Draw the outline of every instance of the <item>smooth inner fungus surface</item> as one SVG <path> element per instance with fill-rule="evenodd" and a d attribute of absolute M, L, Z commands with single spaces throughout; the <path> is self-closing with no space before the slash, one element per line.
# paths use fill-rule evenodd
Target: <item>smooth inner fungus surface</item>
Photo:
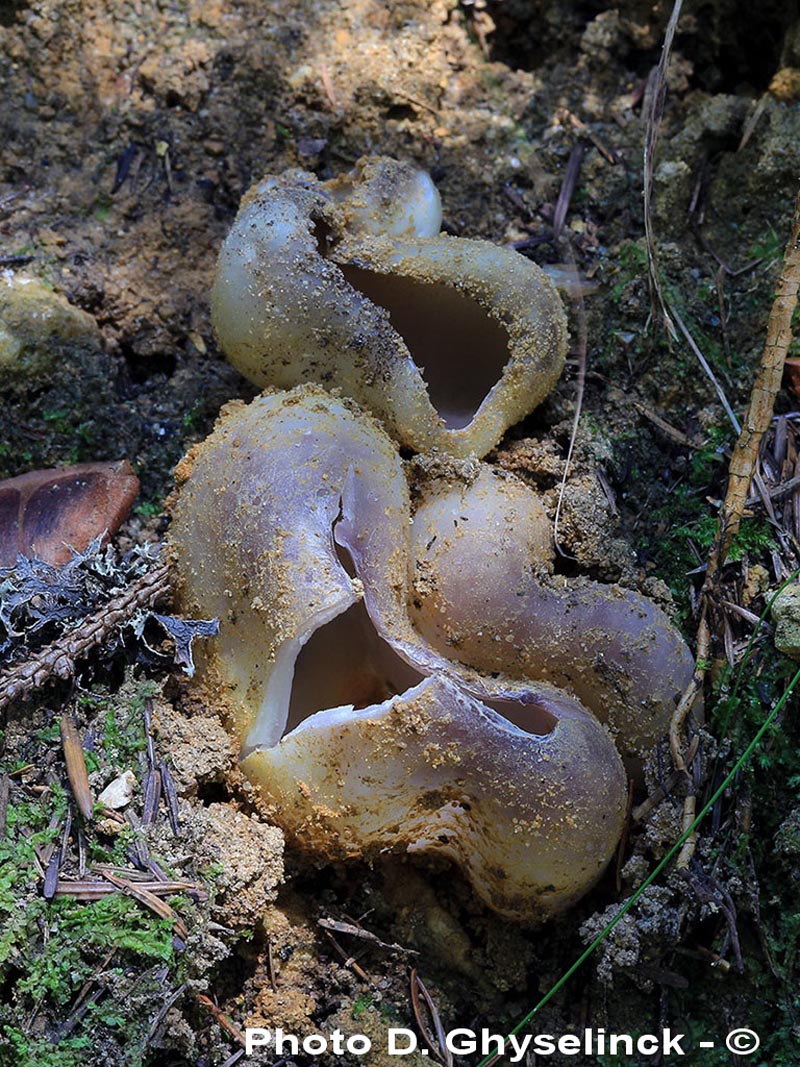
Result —
<path fill-rule="evenodd" d="M 315 632 L 303 647 L 296 661 L 285 734 L 289 733 L 307 718 L 319 711 L 347 706 L 359 709 L 380 703 L 418 684 L 424 676 L 405 662 L 378 634 L 361 600 Z"/>
<path fill-rule="evenodd" d="M 507 332 L 501 324 L 490 317 L 477 301 L 447 285 L 426 283 L 398 275 L 386 275 L 348 264 L 339 264 L 347 281 L 375 304 L 387 310 L 392 325 L 404 340 L 427 385 L 431 401 L 448 429 L 461 429 L 469 425 L 482 403 L 499 380 L 509 357 L 509 340 Z"/>
<path fill-rule="evenodd" d="M 557 724 L 557 718 L 543 707 L 533 703 L 528 704 L 512 701 L 482 698 L 482 703 L 489 707 L 516 727 L 531 735 L 542 736 L 552 733 Z"/>
<path fill-rule="evenodd" d="M 377 632 L 362 600 L 315 631 L 299 653 L 295 663 L 285 736 L 314 714 L 347 706 L 357 710 L 380 704 L 415 687 L 426 677 L 405 661 Z M 558 722 L 555 716 L 538 704 L 481 697 L 481 702 L 496 712 L 511 724 L 529 734 L 540 736 L 550 734 Z"/>

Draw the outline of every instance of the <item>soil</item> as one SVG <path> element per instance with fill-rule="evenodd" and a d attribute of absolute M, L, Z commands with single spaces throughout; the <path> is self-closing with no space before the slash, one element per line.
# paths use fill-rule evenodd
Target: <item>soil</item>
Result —
<path fill-rule="evenodd" d="M 581 333 L 589 340 L 584 408 L 560 523 L 564 571 L 625 583 L 660 599 L 693 634 L 693 570 L 704 562 L 702 531 L 724 489 L 725 454 L 734 439 L 717 393 L 685 343 L 669 338 L 650 306 L 642 209 L 643 105 L 671 9 L 657 0 L 582 3 L 577 0 L 297 0 L 127 1 L 95 0 L 0 0 L 0 368 L 0 477 L 67 463 L 129 459 L 142 481 L 140 501 L 123 529 L 121 546 L 161 540 L 173 467 L 189 447 L 207 435 L 223 402 L 256 393 L 225 361 L 210 328 L 207 299 L 218 249 L 244 192 L 257 179 L 298 165 L 327 179 L 372 152 L 414 161 L 431 173 L 441 191 L 447 232 L 514 245 L 582 293 L 568 297 L 573 343 L 567 372 L 549 400 L 505 439 L 490 459 L 541 489 L 553 515 L 572 426 Z M 172 765 L 184 832 L 175 840 L 161 820 L 148 843 L 176 873 L 209 878 L 213 903 L 197 909 L 184 972 L 162 991 L 139 989 L 129 1009 L 151 1034 L 137 1045 L 96 1019 L 90 1035 L 95 1058 L 53 1059 L 52 1064 L 221 1064 L 236 1051 L 235 1035 L 195 998 L 207 994 L 234 1026 L 278 1026 L 301 1035 L 336 1028 L 377 1037 L 390 1025 L 414 1027 L 408 967 L 423 977 L 447 1030 L 459 1025 L 505 1032 L 548 990 L 680 834 L 680 791 L 633 830 L 620 863 L 572 913 L 536 931 L 509 925 L 485 910 L 449 867 L 387 858 L 381 865 L 320 868 L 284 845 L 240 775 L 220 722 L 181 678 L 141 665 L 127 670 L 128 686 L 150 673 L 158 682 L 153 728 L 160 757 Z M 757 362 L 800 176 L 800 14 L 796 3 L 719 0 L 685 12 L 676 36 L 654 178 L 653 218 L 664 288 L 711 364 L 734 410 L 742 412 Z M 789 892 L 798 877 L 798 736 L 788 721 L 784 755 L 773 742 L 703 838 L 691 871 L 664 876 L 536 1019 L 536 1031 L 559 1034 L 602 1025 L 615 1032 L 654 1032 L 664 1027 L 718 1040 L 715 1052 L 692 1051 L 686 1064 L 795 1064 L 799 1022 L 790 995 L 799 927 Z M 759 616 L 766 591 L 791 570 L 793 547 L 753 538 L 743 548 L 729 579 L 740 603 Z M 35 759 L 30 732 L 48 724 L 62 697 L 88 728 L 94 712 L 58 688 L 47 699 L 9 711 L 4 760 Z M 721 731 L 712 714 L 710 731 L 700 730 L 699 780 L 712 783 L 753 732 Z M 57 319 L 40 332 L 7 305 L 20 278 L 34 278 Z M 748 1061 L 732 1059 L 720 1044 L 726 1030 L 748 1025 L 761 1032 L 765 1049 Z M 0 1026 L 18 1023 L 24 1005 L 0 963 Z M 580 165 L 561 240 L 552 236 L 562 182 L 580 154 Z M 361 922 L 391 949 L 339 932 L 330 940 L 318 918 Z M 759 663 L 756 711 L 786 667 L 767 650 Z M 750 636 L 740 616 L 715 635 L 718 663 Z M 55 1044 L 64 1005 L 38 1004 L 38 1030 Z M 670 784 L 667 747 L 652 756 L 647 788 Z M 123 668 L 80 682 L 117 691 Z M 28 1062 L 0 1036 L 0 1065 Z M 621 1063 L 610 1057 L 554 1057 L 552 1063 Z M 778 410 L 791 413 L 798 401 L 784 392 Z M 102 785 L 127 768 L 106 765 Z"/>

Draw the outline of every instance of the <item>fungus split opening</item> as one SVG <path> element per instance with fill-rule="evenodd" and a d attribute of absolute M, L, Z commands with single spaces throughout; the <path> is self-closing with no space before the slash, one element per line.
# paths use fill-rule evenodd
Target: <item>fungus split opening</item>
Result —
<path fill-rule="evenodd" d="M 359 601 L 314 632 L 296 658 L 289 708 L 289 713 L 284 736 L 313 714 L 343 706 L 352 706 L 356 711 L 380 703 L 420 683 L 424 677 L 404 661 L 377 633 L 363 602 Z"/>
<path fill-rule="evenodd" d="M 379 636 L 363 602 L 359 601 L 316 630 L 302 648 L 295 661 L 288 716 L 284 737 L 313 715 L 343 707 L 360 710 L 380 704 L 415 687 L 426 677 L 401 657 Z M 493 710 L 513 726 L 529 734 L 541 736 L 550 734 L 558 723 L 554 715 L 538 705 L 481 697 L 481 703 Z"/>
<path fill-rule="evenodd" d="M 363 600 L 359 600 L 314 630 L 295 658 L 284 737 L 313 715 L 345 707 L 361 710 L 381 704 L 417 686 L 425 677 L 394 650 L 380 635 Z M 557 723 L 556 717 L 539 705 L 481 697 L 481 701 L 513 726 L 529 734 L 542 736 L 551 733 Z M 357 577 L 357 567 L 346 546 L 337 541 L 333 536 L 339 562 L 350 577 Z"/>

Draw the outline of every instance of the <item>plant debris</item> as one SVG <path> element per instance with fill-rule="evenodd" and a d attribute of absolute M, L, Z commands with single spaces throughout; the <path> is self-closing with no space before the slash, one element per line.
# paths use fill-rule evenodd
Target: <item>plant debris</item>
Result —
<path fill-rule="evenodd" d="M 20 555 L 14 568 L 0 568 L 0 707 L 35 690 L 51 677 L 69 678 L 75 672 L 75 661 L 102 644 L 109 657 L 123 647 L 128 631 L 138 640 L 140 653 L 164 659 L 145 639 L 145 630 L 150 620 L 158 624 L 175 641 L 175 662 L 183 666 L 187 674 L 193 673 L 192 642 L 196 637 L 214 636 L 218 631 L 217 620 L 195 621 L 154 613 L 153 606 L 170 598 L 169 571 L 152 546 L 136 547 L 119 560 L 113 547 L 98 537 L 81 553 L 74 552 L 71 560 L 59 567 Z"/>
<path fill-rule="evenodd" d="M 219 632 L 219 620 L 188 620 L 173 616 L 161 615 L 151 611 L 148 617 L 156 621 L 174 641 L 175 645 L 174 662 L 183 668 L 185 672 L 189 677 L 193 676 L 195 669 L 192 653 L 192 642 L 199 637 L 210 637 L 217 636 Z"/>
<path fill-rule="evenodd" d="M 115 599 L 133 583 L 147 574 L 156 562 L 156 556 L 151 546 L 137 547 L 119 561 L 113 545 L 103 545 L 103 536 L 98 536 L 81 552 L 74 552 L 66 563 L 58 565 L 20 555 L 13 567 L 0 568 L 0 664 L 5 666 L 26 659 Z"/>
<path fill-rule="evenodd" d="M 93 799 L 88 777 L 84 752 L 81 739 L 74 721 L 69 715 L 65 714 L 61 716 L 60 726 L 64 755 L 68 777 L 76 805 L 82 816 L 87 820 L 91 820 L 93 813 Z"/>

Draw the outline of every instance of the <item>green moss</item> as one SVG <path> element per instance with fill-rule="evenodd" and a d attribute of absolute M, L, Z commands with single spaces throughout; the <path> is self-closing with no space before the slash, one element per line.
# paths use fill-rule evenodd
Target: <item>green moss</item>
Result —
<path fill-rule="evenodd" d="M 0 1067 L 74 1067 L 78 1063 L 89 1062 L 88 1057 L 91 1051 L 92 1041 L 87 1035 L 65 1037 L 61 1038 L 55 1043 L 40 1035 L 36 1036 L 17 1027 L 0 1023 Z"/>
<path fill-rule="evenodd" d="M 87 903 L 64 894 L 47 901 L 42 894 L 43 849 L 60 846 L 69 798 L 57 782 L 39 796 L 31 796 L 15 785 L 8 805 L 6 831 L 0 843 L 0 985 L 5 990 L 0 1009 L 0 1067 L 72 1067 L 92 1061 L 136 1065 L 142 1063 L 149 1027 L 164 998 L 164 987 L 177 988 L 189 963 L 176 947 L 172 925 L 126 895 L 113 892 Z M 145 744 L 141 712 L 143 701 L 154 687 L 148 682 L 121 698 L 84 696 L 80 702 L 94 715 L 95 750 L 86 759 L 98 767 L 135 765 Z M 136 843 L 137 832 L 129 826 L 113 837 L 101 834 L 92 825 L 85 827 L 88 866 L 98 862 L 122 867 Z M 31 737 L 30 750 L 37 749 L 39 760 L 60 747 L 59 726 L 55 723 Z M 76 999 L 85 985 L 95 994 L 76 1019 L 73 1015 Z M 0 774 L 17 769 L 21 760 L 0 761 Z M 71 1017 L 71 1032 L 64 1034 L 59 1028 Z M 182 909 L 187 905 L 183 897 L 172 906 Z"/>
<path fill-rule="evenodd" d="M 609 294 L 611 301 L 615 304 L 619 304 L 626 289 L 634 279 L 647 277 L 647 252 L 643 241 L 626 241 L 620 244 L 617 255 L 617 263 L 613 278 L 613 282 Z"/>
<path fill-rule="evenodd" d="M 161 514 L 163 510 L 163 503 L 155 501 L 143 501 L 134 507 L 134 514 L 145 517 L 153 517 Z"/>
<path fill-rule="evenodd" d="M 129 1027 L 119 1038 L 127 1046 L 144 1036 L 138 1032 L 146 1023 L 146 1015 L 139 1024 L 129 1025 L 125 992 L 138 975 L 159 962 L 175 973 L 178 963 L 173 945 L 172 924 L 156 917 L 128 897 L 114 893 L 87 904 L 66 896 L 47 901 L 42 897 L 35 849 L 57 841 L 67 801 L 59 788 L 44 799 L 9 804 L 6 837 L 0 845 L 0 982 L 7 990 L 0 1011 L 0 1066 L 72 1067 L 87 1060 L 80 1053 L 89 1046 L 97 1047 L 102 1029 Z M 80 1033 L 57 1040 L 55 1031 L 31 1033 L 18 1022 L 36 1015 L 63 1021 L 83 984 L 94 980 L 99 970 L 104 972 L 108 993 L 80 1023 Z M 112 850 L 106 860 L 121 862 Z"/>
<path fill-rule="evenodd" d="M 374 998 L 371 994 L 365 993 L 357 996 L 353 1003 L 351 1014 L 354 1020 L 358 1019 L 374 1005 Z"/>
<path fill-rule="evenodd" d="M 196 403 L 181 417 L 181 428 L 185 433 L 196 429 L 201 421 L 203 414 L 200 403 Z"/>
<path fill-rule="evenodd" d="M 79 698 L 79 704 L 94 711 L 96 715 L 102 718 L 103 731 L 102 736 L 102 748 L 104 763 L 121 766 L 135 766 L 138 756 L 146 747 L 147 742 L 145 737 L 142 713 L 145 699 L 153 694 L 154 686 L 148 682 L 138 688 L 135 695 L 128 702 L 120 703 L 117 696 L 105 695 L 87 695 Z"/>
<path fill-rule="evenodd" d="M 98 196 L 95 202 L 93 213 L 96 220 L 100 222 L 105 222 L 111 212 L 113 205 L 113 201 L 109 195 L 103 193 Z"/>

